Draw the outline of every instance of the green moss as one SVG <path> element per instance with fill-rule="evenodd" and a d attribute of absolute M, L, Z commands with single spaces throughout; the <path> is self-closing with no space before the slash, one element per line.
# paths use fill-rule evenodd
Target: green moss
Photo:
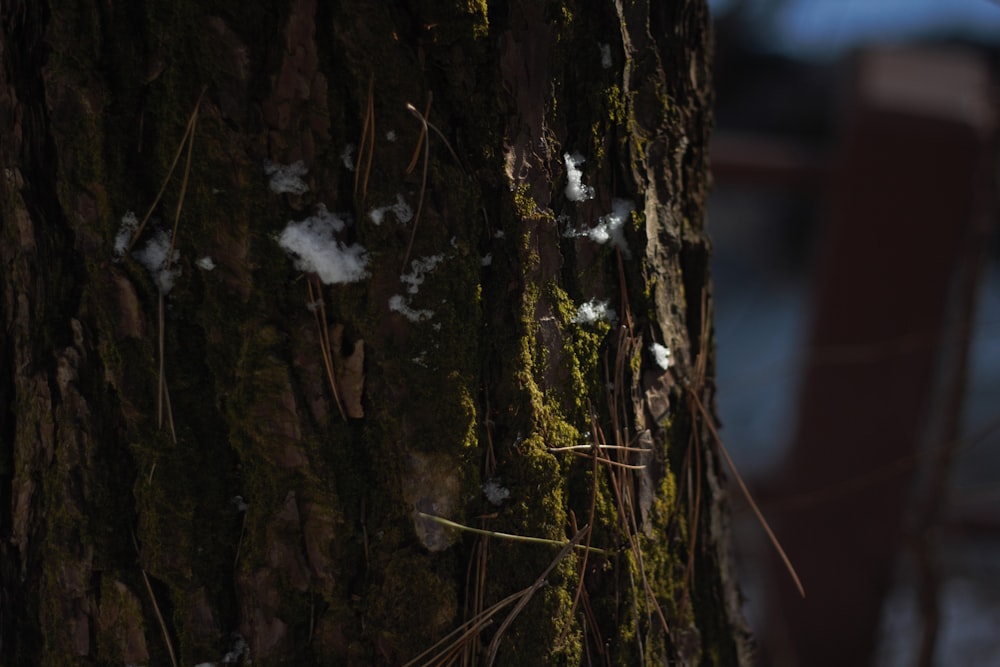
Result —
<path fill-rule="evenodd" d="M 563 397 L 567 405 L 571 409 L 573 418 L 579 421 L 585 432 L 589 421 L 589 410 L 594 405 L 588 405 L 588 397 L 597 397 L 604 393 L 604 384 L 601 380 L 601 354 L 604 341 L 611 328 L 610 323 L 604 319 L 583 325 L 573 321 L 577 314 L 577 306 L 567 292 L 554 282 L 550 282 L 547 286 L 549 298 L 554 307 L 559 324 L 564 334 L 564 339 L 562 362 L 570 381 Z"/>
<path fill-rule="evenodd" d="M 642 363 L 642 357 L 643 351 L 639 348 L 635 348 L 632 353 L 628 361 L 631 373 L 632 373 L 633 377 L 638 377 L 640 374 Z"/>
<path fill-rule="evenodd" d="M 521 182 L 515 189 L 513 195 L 513 203 L 515 212 L 518 217 L 525 221 L 538 219 L 543 213 L 531 195 L 530 185 Z"/>
<path fill-rule="evenodd" d="M 488 4 L 486 0 L 464 0 L 465 8 L 467 12 L 473 20 L 472 29 L 472 34 L 476 39 L 486 37 L 489 33 L 488 10 Z"/>
<path fill-rule="evenodd" d="M 383 647 L 383 658 L 393 662 L 411 659 L 446 634 L 458 620 L 458 593 L 455 582 L 448 571 L 449 559 L 441 559 L 431 555 L 404 550 L 391 555 L 366 601 L 365 620 L 377 629 L 376 644 Z"/>
<path fill-rule="evenodd" d="M 610 121 L 617 126 L 624 126 L 627 120 L 627 106 L 625 97 L 619 85 L 614 84 L 604 88 L 604 101 L 606 108 L 606 112 Z"/>

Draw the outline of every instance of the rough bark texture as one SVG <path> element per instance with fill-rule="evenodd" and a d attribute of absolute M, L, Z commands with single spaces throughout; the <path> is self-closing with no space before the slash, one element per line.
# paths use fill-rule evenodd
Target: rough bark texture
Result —
<path fill-rule="evenodd" d="M 735 664 L 747 661 L 747 646 L 729 561 L 724 497 L 702 423 L 683 392 L 712 397 L 694 363 L 712 352 L 702 323 L 709 247 L 703 230 L 710 114 L 710 32 L 704 2 L 578 4 L 555 2 L 236 2 L 52 3 L 23 0 L 3 4 L 0 82 L 0 318 L 0 664 L 167 664 L 252 658 L 255 664 L 402 664 L 495 603 L 530 587 L 551 564 L 556 564 L 514 618 L 508 605 L 452 654 L 487 656 L 497 636 L 496 664 Z M 203 89 L 176 243 L 181 271 L 160 315 L 158 287 L 132 258 L 114 261 L 112 248 L 123 214 L 144 211 L 156 198 Z M 361 282 L 323 286 L 299 272 L 274 240 L 284 224 L 313 214 L 319 204 L 354 217 L 343 239 L 369 250 L 368 276 Z M 444 255 L 413 295 L 399 277 L 414 225 L 367 215 L 399 198 L 421 211 L 410 259 Z M 586 523 L 593 528 L 583 541 L 610 552 L 559 556 L 560 548 L 445 528 L 417 511 L 485 529 L 564 542 Z M 636 206 L 623 227 L 626 252 L 565 231 L 593 229 L 617 197 Z M 269 190 L 264 164 L 300 161 L 307 167 L 308 193 L 278 195 Z M 564 152 L 584 154 L 584 180 L 597 196 L 581 203 L 566 200 Z M 154 215 L 169 232 L 182 189 L 183 158 Z M 406 103 L 424 112 L 431 95 L 428 163 L 406 173 L 423 127 Z M 608 299 L 622 321 L 577 322 L 577 307 L 592 299 Z M 605 450 L 600 462 L 552 448 L 589 444 L 596 438 L 645 451 Z M 157 423 L 161 316 L 165 381 L 175 433 Z M 414 322 L 388 307 L 394 294 L 433 316 Z M 348 419 L 342 418 L 323 363 L 325 342 Z M 665 373 L 648 350 L 654 341 L 671 348 L 674 366 Z M 362 178 L 341 157 L 350 143 Z M 202 271 L 194 260 L 209 255 L 217 268 Z M 306 306 L 323 302 L 321 321 Z"/>

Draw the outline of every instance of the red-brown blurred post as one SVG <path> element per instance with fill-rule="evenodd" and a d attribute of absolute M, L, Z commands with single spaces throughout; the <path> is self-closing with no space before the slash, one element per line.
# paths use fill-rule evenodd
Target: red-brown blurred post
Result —
<path fill-rule="evenodd" d="M 817 667 L 870 664 L 882 603 L 890 582 L 916 469 L 915 461 L 930 414 L 936 409 L 932 391 L 949 309 L 950 290 L 972 229 L 970 223 L 995 117 L 985 64 L 965 53 L 912 51 L 876 51 L 860 56 L 843 142 L 832 173 L 828 226 L 821 246 L 808 363 L 802 391 L 797 436 L 777 488 L 786 510 L 773 516 L 776 530 L 803 581 L 808 597 L 800 600 L 788 578 L 776 573 L 772 623 L 776 630 L 766 640 L 769 664 Z"/>

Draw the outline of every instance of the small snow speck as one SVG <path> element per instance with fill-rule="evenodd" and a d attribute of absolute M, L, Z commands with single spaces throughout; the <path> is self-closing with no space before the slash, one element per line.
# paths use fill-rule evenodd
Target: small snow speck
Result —
<path fill-rule="evenodd" d="M 488 501 L 492 504 L 498 506 L 511 495 L 510 491 L 494 480 L 488 480 L 481 488 Z"/>
<path fill-rule="evenodd" d="M 309 190 L 307 184 L 300 178 L 309 172 L 303 160 L 299 160 L 290 165 L 282 165 L 265 161 L 264 168 L 265 174 L 270 177 L 269 188 L 277 194 L 292 194 L 301 195 Z"/>
<path fill-rule="evenodd" d="M 200 269 L 207 271 L 211 271 L 215 269 L 216 265 L 210 256 L 205 256 L 196 260 L 195 265 Z"/>
<path fill-rule="evenodd" d="M 395 204 L 374 208 L 369 213 L 369 217 L 375 225 L 380 225 L 384 218 L 386 212 L 392 212 L 398 222 L 404 224 L 410 221 L 413 217 L 413 212 L 411 208 L 405 201 L 402 194 L 397 194 L 397 200 Z"/>
<path fill-rule="evenodd" d="M 351 143 L 346 145 L 340 156 L 344 167 L 350 171 L 354 171 L 355 167 L 353 158 L 353 154 L 356 149 L 355 145 Z"/>
<path fill-rule="evenodd" d="M 419 290 L 419 286 L 425 281 L 425 275 L 431 271 L 440 263 L 445 259 L 443 253 L 411 260 L 411 268 L 410 272 L 400 276 L 400 281 L 408 285 L 407 292 L 411 294 L 416 294 Z"/>
<path fill-rule="evenodd" d="M 389 307 L 391 311 L 398 312 L 412 322 L 419 322 L 429 319 L 434 316 L 434 311 L 423 309 L 413 309 L 405 297 L 401 295 L 393 295 L 389 300 Z"/>
<path fill-rule="evenodd" d="M 656 363 L 661 369 L 665 370 L 669 369 L 671 352 L 668 348 L 658 343 L 655 342 L 650 345 L 649 350 L 653 356 Z"/>
<path fill-rule="evenodd" d="M 601 60 L 601 65 L 603 69 L 610 69 L 613 63 L 612 60 L 610 44 L 600 44 Z"/>
<path fill-rule="evenodd" d="M 131 238 L 138 226 L 138 221 L 135 213 L 131 211 L 127 211 L 121 220 L 120 226 L 115 238 L 113 257 L 113 261 L 120 262 L 127 251 Z"/>

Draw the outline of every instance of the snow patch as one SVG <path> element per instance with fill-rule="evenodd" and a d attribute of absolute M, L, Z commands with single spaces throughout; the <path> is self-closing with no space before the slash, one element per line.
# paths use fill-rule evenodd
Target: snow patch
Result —
<path fill-rule="evenodd" d="M 656 363 L 662 370 L 666 370 L 670 367 L 671 357 L 671 353 L 668 348 L 658 343 L 653 342 L 649 347 L 649 350 L 653 356 Z"/>
<path fill-rule="evenodd" d="M 609 300 L 597 300 L 596 298 L 582 304 L 578 310 L 572 321 L 578 324 L 587 324 L 596 322 L 600 320 L 612 321 L 618 318 L 614 310 L 608 307 Z"/>
<path fill-rule="evenodd" d="M 366 269 L 368 259 L 366 250 L 358 244 L 348 245 L 335 238 L 334 233 L 343 231 L 346 224 L 340 217 L 329 212 L 324 205 L 319 204 L 316 215 L 299 222 L 289 221 L 284 229 L 276 238 L 277 242 L 292 258 L 295 268 L 301 271 L 316 273 L 325 284 L 357 282 L 368 276 Z"/>
<path fill-rule="evenodd" d="M 178 249 L 170 253 L 171 240 L 167 232 L 161 229 L 156 229 L 142 248 L 132 252 L 132 256 L 149 272 L 161 293 L 165 295 L 169 293 L 173 287 L 176 276 L 180 274 L 180 268 L 171 268 L 173 263 L 179 259 L 180 255 Z"/>
<path fill-rule="evenodd" d="M 578 153 L 573 154 L 565 153 L 564 158 L 567 174 L 567 185 L 565 189 L 565 194 L 568 199 L 575 202 L 580 202 L 595 198 L 595 188 L 582 184 L 582 172 L 579 167 L 585 162 L 584 157 Z"/>

